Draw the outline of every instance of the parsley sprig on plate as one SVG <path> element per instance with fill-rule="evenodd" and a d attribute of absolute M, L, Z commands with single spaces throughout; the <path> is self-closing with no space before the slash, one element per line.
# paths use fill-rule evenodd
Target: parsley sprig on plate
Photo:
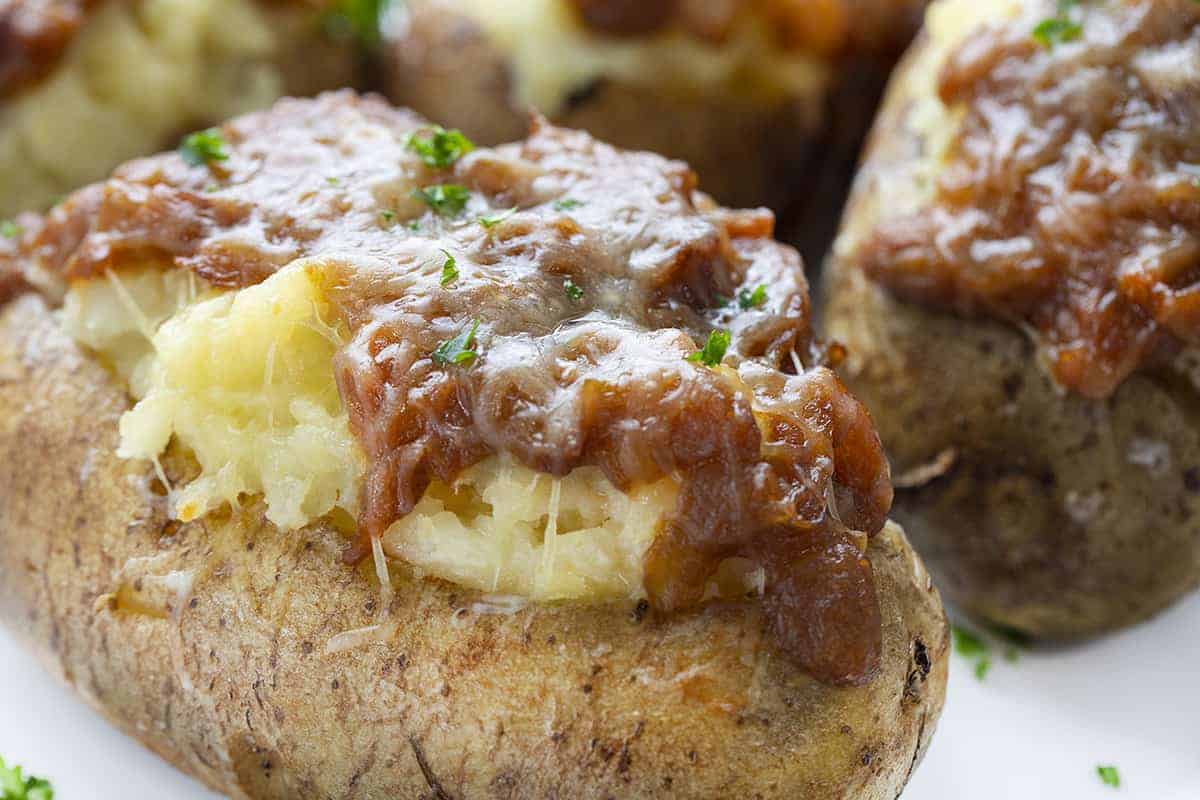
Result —
<path fill-rule="evenodd" d="M 10 767 L 6 766 L 4 760 L 0 757 L 0 800 L 54 800 L 54 791 L 50 783 L 44 778 L 23 775 L 22 768 L 17 765 Z"/>

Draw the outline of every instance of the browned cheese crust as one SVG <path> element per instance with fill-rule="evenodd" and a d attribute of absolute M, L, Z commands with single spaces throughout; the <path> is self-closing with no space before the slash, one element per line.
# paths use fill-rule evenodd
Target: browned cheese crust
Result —
<path fill-rule="evenodd" d="M 898 477 L 895 513 L 930 563 L 945 592 L 973 612 L 1028 633 L 1056 637 L 1092 634 L 1145 619 L 1200 582 L 1200 406 L 1197 402 L 1195 283 L 1200 265 L 1200 191 L 1185 167 L 1199 158 L 1197 83 L 1177 66 L 1200 52 L 1200 13 L 1193 2 L 1158 0 L 1081 6 L 1081 38 L 1046 49 L 1030 36 L 1038 20 L 1056 14 L 1052 3 L 1029 3 L 1015 21 L 976 32 L 952 52 L 941 68 L 940 91 L 947 102 L 967 101 L 962 127 L 951 142 L 933 206 L 902 215 L 887 213 L 888 202 L 934 145 L 908 123 L 916 102 L 907 79 L 931 43 L 922 38 L 901 68 L 879 120 L 845 223 L 856 244 L 839 249 L 828 285 L 827 329 L 852 352 L 843 376 L 873 412 Z"/>
<path fill-rule="evenodd" d="M 113 723 L 176 765 L 233 798 L 346 798 L 747 797 L 819 800 L 894 800 L 928 745 L 944 696 L 948 651 L 946 626 L 936 591 L 902 535 L 889 526 L 870 546 L 883 628 L 882 668 L 869 685 L 834 689 L 809 678 L 769 642 L 757 606 L 719 604 L 661 619 L 632 604 L 529 606 L 509 616 L 487 614 L 473 593 L 393 569 L 395 599 L 388 612 L 400 624 L 390 637 L 340 653 L 327 650 L 333 635 L 377 621 L 378 586 L 339 560 L 346 539 L 323 524 L 285 535 L 263 520 L 258 506 L 184 525 L 171 521 L 151 470 L 115 457 L 118 416 L 128 408 L 126 396 L 103 368 L 66 338 L 40 298 L 26 294 L 0 314 L 0 615 L 52 668 Z M 167 460 L 169 479 L 177 481 L 186 467 Z"/>

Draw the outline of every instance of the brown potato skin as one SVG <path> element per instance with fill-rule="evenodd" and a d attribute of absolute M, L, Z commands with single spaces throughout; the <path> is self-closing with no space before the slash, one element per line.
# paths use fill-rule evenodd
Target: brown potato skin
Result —
<path fill-rule="evenodd" d="M 897 476 L 929 462 L 951 447 L 957 456 L 949 472 L 915 489 L 898 488 L 892 514 L 907 531 L 949 599 L 984 619 L 1036 637 L 1066 638 L 1092 635 L 1142 621 L 1200 584 L 1200 409 L 1195 391 L 1180 376 L 1141 374 L 1128 379 L 1112 398 L 1100 402 L 1065 393 L 1036 365 L 1032 343 L 1017 331 L 999 323 L 962 319 L 899 302 L 852 268 L 836 263 L 828 280 L 827 331 L 851 350 L 842 376 L 872 412 Z M 1129 462 L 1135 438 L 1170 443 L 1170 463 L 1155 471 Z M 1085 522 L 1088 503 L 1099 503 L 1094 518 Z"/>
<path fill-rule="evenodd" d="M 1200 584 L 1200 396 L 1184 374 L 1170 369 L 1134 375 L 1109 399 L 1097 402 L 1062 390 L 1038 365 L 1033 344 L 1017 327 L 984 319 L 969 319 L 903 302 L 869 280 L 855 267 L 852 247 L 838 247 L 826 268 L 823 309 L 826 332 L 850 349 L 841 377 L 872 413 L 897 477 L 931 462 L 950 449 L 956 457 L 948 472 L 914 489 L 897 488 L 893 510 L 949 599 L 982 619 L 1037 637 L 1070 638 L 1094 635 L 1142 621 Z M 875 126 L 842 229 L 866 230 L 906 188 L 899 176 L 924 145 L 902 122 L 909 100 L 904 72 L 927 42 L 921 36 L 898 71 Z M 1161 468 L 1152 469 L 1130 462 L 1139 440 L 1168 443 L 1171 457 Z"/>
<path fill-rule="evenodd" d="M 362 798 L 735 797 L 894 800 L 928 744 L 944 699 L 948 634 L 938 594 L 900 532 L 889 526 L 871 547 L 884 621 L 884 666 L 870 686 L 842 690 L 820 685 L 771 653 L 756 605 L 730 604 L 663 619 L 637 613 L 632 604 L 530 606 L 511 615 L 476 615 L 471 592 L 392 569 L 396 592 L 389 615 L 400 624 L 389 640 L 338 653 L 325 652 L 331 635 L 375 622 L 380 590 L 368 574 L 340 562 L 345 537 L 323 524 L 285 535 L 264 522 L 257 507 L 184 525 L 170 521 L 144 467 L 116 458 L 117 420 L 129 403 L 104 368 L 65 337 L 39 297 L 24 296 L 0 311 L 0 617 L 109 720 L 176 765 L 234 798 Z M 189 593 L 165 592 L 152 577 L 177 571 L 195 575 Z"/>
<path fill-rule="evenodd" d="M 704 190 L 731 207 L 766 205 L 777 208 L 785 204 L 804 165 L 815 154 L 827 113 L 824 97 L 784 98 L 767 102 L 730 91 L 711 94 L 663 92 L 612 81 L 600 81 L 571 100 L 565 113 L 555 116 L 554 123 L 590 131 L 595 137 L 627 149 L 649 150 L 686 161 L 700 176 Z M 400 35 L 388 44 L 383 72 L 384 92 L 394 104 L 411 108 L 450 127 L 458 127 L 477 142 L 490 145 L 520 139 L 528 132 L 529 111 L 510 102 L 511 77 L 504 54 L 498 51 L 479 24 L 439 0 L 424 0 L 409 4 L 409 21 Z"/>

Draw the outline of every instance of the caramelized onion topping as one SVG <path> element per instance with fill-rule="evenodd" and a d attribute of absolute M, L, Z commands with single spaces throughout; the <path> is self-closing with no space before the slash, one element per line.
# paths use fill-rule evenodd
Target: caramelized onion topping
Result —
<path fill-rule="evenodd" d="M 99 0 L 13 0 L 0 5 L 0 99 L 42 78 L 54 68 L 78 32 L 90 10 Z"/>
<path fill-rule="evenodd" d="M 1190 0 L 1128 0 L 1080 5 L 1082 37 L 1045 48 L 1030 36 L 1038 17 L 1054 15 L 1053 4 L 1033 4 L 1033 13 L 1000 27 L 985 27 L 959 46 L 940 73 L 939 94 L 946 106 L 965 105 L 965 119 L 952 141 L 933 207 L 913 216 L 884 220 L 860 254 L 866 273 L 904 298 L 966 314 L 985 314 L 1036 330 L 1042 355 L 1060 384 L 1091 398 L 1107 397 L 1134 371 L 1171 355 L 1181 346 L 1200 344 L 1200 6 Z"/>
<path fill-rule="evenodd" d="M 353 431 L 368 457 L 359 554 L 391 524 L 411 511 L 433 478 L 448 481 L 491 453 L 506 453 L 533 469 L 560 476 L 581 465 L 599 466 L 616 485 L 625 488 L 673 474 L 680 481 L 678 507 L 658 532 L 645 563 L 651 603 L 663 613 L 696 607 L 722 559 L 752 558 L 765 569 L 764 607 L 780 646 L 820 680 L 846 685 L 870 680 L 880 657 L 880 616 L 865 542 L 883 526 L 892 497 L 887 467 L 869 416 L 825 365 L 826 351 L 811 331 L 807 287 L 798 254 L 772 240 L 769 212 L 723 210 L 698 191 L 687 167 L 650 154 L 622 152 L 578 133 L 536 122 L 528 140 L 472 152 L 445 170 L 430 168 L 405 147 L 406 135 L 428 124 L 414 115 L 344 93 L 306 101 L 283 101 L 271 111 L 239 118 L 222 129 L 231 157 L 213 167 L 189 167 L 176 153 L 133 162 L 54 209 L 26 247 L 41 263 L 73 280 L 148 259 L 190 270 L 216 286 L 251 286 L 297 258 L 308 258 L 348 337 L 333 366 Z M 460 215 L 437 213 L 412 194 L 414 188 L 458 184 L 471 192 Z M 729 330 L 732 342 L 723 364 L 713 369 L 685 359 L 713 329 Z M 441 344 L 471 329 L 474 356 L 458 364 L 432 358 Z M 748 311 L 722 299 L 764 284 L 767 301 Z M 442 272 L 449 254 L 458 274 L 443 287 Z"/>

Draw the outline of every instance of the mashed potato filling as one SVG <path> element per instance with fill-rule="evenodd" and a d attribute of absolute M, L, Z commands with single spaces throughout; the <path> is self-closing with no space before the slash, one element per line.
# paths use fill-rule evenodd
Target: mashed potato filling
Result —
<path fill-rule="evenodd" d="M 926 13 L 925 26 L 926 42 L 919 45 L 914 63 L 897 71 L 899 84 L 891 92 L 904 98 L 904 108 L 901 123 L 920 146 L 920 157 L 887 164 L 887 175 L 864 171 L 861 179 L 875 180 L 877 191 L 859 193 L 863 207 L 860 212 L 846 216 L 847 223 L 835 244 L 837 252 L 844 255 L 851 252 L 873 229 L 875 221 L 882 217 L 915 213 L 935 200 L 938 176 L 945 165 L 950 144 L 955 138 L 967 109 L 960 107 L 949 107 L 940 100 L 937 79 L 946 60 L 973 32 L 986 25 L 1008 22 L 1020 16 L 1025 10 L 1020 0 L 942 0 L 931 5 Z"/>
<path fill-rule="evenodd" d="M 88 21 L 56 70 L 46 79 L 6 103 L 0 113 L 0 215 L 48 206 L 59 193 L 104 177 L 112 167 L 128 159 L 156 151 L 166 141 L 205 120 L 223 119 L 270 103 L 284 92 L 283 78 L 269 61 L 281 44 L 259 5 L 251 0 L 140 0 L 105 3 Z"/>
<path fill-rule="evenodd" d="M 830 67 L 814 57 L 784 50 L 775 41 L 763 20 L 749 19 L 718 46 L 678 32 L 667 32 L 649 37 L 625 39 L 595 35 L 586 28 L 566 0 L 522 0 L 500 3 L 490 0 L 461 0 L 457 8 L 475 19 L 506 54 L 513 69 L 515 101 L 552 115 L 561 112 L 570 95 L 602 77 L 633 85 L 701 91 L 724 88 L 736 89 L 740 93 L 760 93 L 766 98 L 805 96 L 822 92 L 830 79 Z"/>
<path fill-rule="evenodd" d="M 173 438 L 194 454 L 200 475 L 170 493 L 177 518 L 188 521 L 249 496 L 263 496 L 268 519 L 283 530 L 297 529 L 338 510 L 354 516 L 366 466 L 335 384 L 331 361 L 349 333 L 337 326 L 320 288 L 320 263 L 300 260 L 258 285 L 236 291 L 201 290 L 189 271 L 166 271 L 150 266 L 75 284 L 66 297 L 63 319 L 69 334 L 104 357 L 126 382 L 137 404 L 120 420 L 120 455 L 156 461 Z M 622 493 L 597 468 L 580 467 L 561 479 L 530 470 L 503 456 L 494 456 L 465 471 L 452 486 L 434 482 L 411 514 L 392 525 L 382 538 L 385 552 L 429 574 L 475 589 L 542 600 L 643 596 L 643 558 L 663 518 L 675 505 L 676 482 L 669 478 Z"/>

